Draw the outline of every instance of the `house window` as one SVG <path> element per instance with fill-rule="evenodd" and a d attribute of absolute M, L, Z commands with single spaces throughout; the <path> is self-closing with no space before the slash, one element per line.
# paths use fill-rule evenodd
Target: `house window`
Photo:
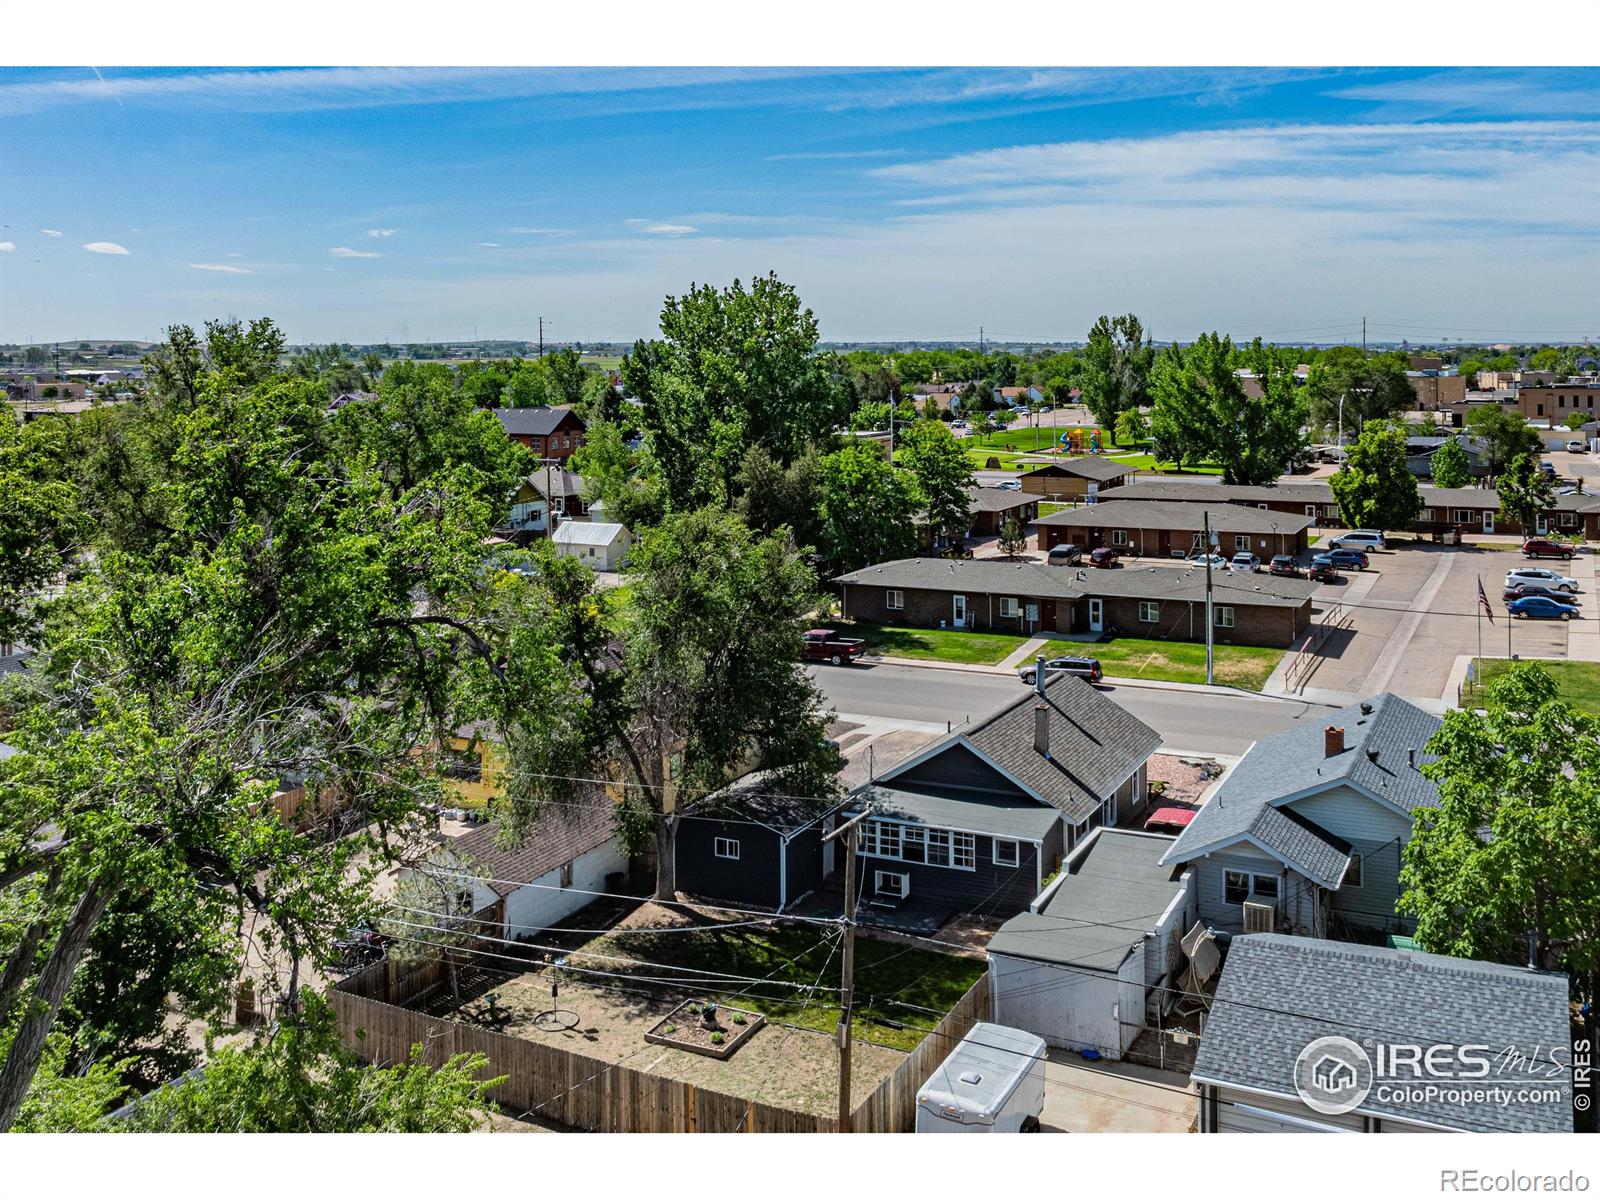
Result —
<path fill-rule="evenodd" d="M 1156 623 L 1159 619 L 1159 602 L 1142 601 L 1139 605 L 1139 620 L 1144 623 Z"/>
<path fill-rule="evenodd" d="M 1020 607 L 1018 599 L 1013 597 L 1001 597 L 1000 611 L 1002 618 L 1015 618 L 1020 616 Z"/>
<path fill-rule="evenodd" d="M 473 892 L 469 890 L 461 890 L 456 893 L 455 901 L 457 914 L 470 914 L 473 910 Z"/>
<path fill-rule="evenodd" d="M 1279 881 L 1276 876 L 1264 875 L 1253 875 L 1252 880 L 1254 894 L 1257 898 L 1276 901 L 1279 895 Z"/>
<path fill-rule="evenodd" d="M 1019 843 L 1014 840 L 994 839 L 993 844 L 993 861 L 995 865 L 1005 867 L 1015 867 L 1019 865 L 1020 851 Z"/>
<path fill-rule="evenodd" d="M 1471 523 L 1473 519 L 1471 511 L 1463 509 L 1456 509 L 1454 519 L 1455 523 L 1459 524 L 1466 523 Z"/>
<path fill-rule="evenodd" d="M 1248 552 L 1251 548 L 1250 539 L 1249 535 L 1236 534 L 1234 537 L 1234 548 L 1236 552 Z"/>
<path fill-rule="evenodd" d="M 570 888 L 573 884 L 573 863 L 570 861 L 560 867 L 559 886 L 563 888 Z M 737 853 L 733 856 L 737 858 Z"/>
<path fill-rule="evenodd" d="M 1558 524 L 1562 527 L 1573 527 L 1575 524 L 1575 513 L 1565 511 L 1558 514 Z"/>
<path fill-rule="evenodd" d="M 928 865 L 950 866 L 951 838 L 948 830 L 928 829 L 926 836 L 926 855 Z"/>
<path fill-rule="evenodd" d="M 719 837 L 714 839 L 714 855 L 719 858 L 737 861 L 740 857 L 740 842 L 734 839 Z"/>
<path fill-rule="evenodd" d="M 1126 547 L 1129 543 L 1128 535 L 1126 530 L 1113 529 L 1111 539 L 1112 545 L 1118 547 Z"/>
<path fill-rule="evenodd" d="M 971 870 L 975 869 L 976 858 L 975 851 L 975 835 L 967 832 L 956 832 L 952 835 L 952 865 L 957 868 Z"/>
<path fill-rule="evenodd" d="M 901 857 L 901 829 L 900 825 L 880 823 L 878 831 L 878 853 L 880 857 L 897 858 Z"/>
<path fill-rule="evenodd" d="M 903 861 L 919 863 L 925 862 L 925 831 L 919 827 L 907 827 L 902 830 L 902 843 L 901 856 Z"/>
<path fill-rule="evenodd" d="M 543 437 L 532 437 L 530 440 L 530 448 L 536 452 L 542 451 L 543 447 Z"/>
<path fill-rule="evenodd" d="M 904 606 L 903 590 L 889 589 L 886 592 L 886 599 L 885 606 L 887 610 L 896 611 L 903 610 Z"/>
<path fill-rule="evenodd" d="M 1316 505 L 1309 504 L 1304 506 L 1304 515 L 1314 519 L 1318 516 Z"/>
<path fill-rule="evenodd" d="M 1217 606 L 1214 611 L 1214 623 L 1217 628 L 1230 629 L 1234 627 L 1234 609 L 1230 606 Z"/>
<path fill-rule="evenodd" d="M 1232 904 L 1241 904 L 1247 900 L 1250 894 L 1250 876 L 1245 872 L 1226 871 L 1224 881 L 1224 893 L 1225 903 Z"/>
<path fill-rule="evenodd" d="M 861 825 L 858 836 L 858 853 L 870 855 L 877 855 L 877 822 L 867 821 Z"/>
<path fill-rule="evenodd" d="M 1341 885 L 1347 888 L 1360 888 L 1362 884 L 1362 857 L 1358 854 L 1352 854 Z"/>

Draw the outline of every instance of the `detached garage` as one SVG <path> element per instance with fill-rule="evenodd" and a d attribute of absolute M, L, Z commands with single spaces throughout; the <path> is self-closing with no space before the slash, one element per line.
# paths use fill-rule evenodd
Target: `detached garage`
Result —
<path fill-rule="evenodd" d="M 1154 987 L 1170 985 L 1180 960 L 1179 939 L 1191 919 L 1194 906 L 1193 872 L 1159 865 L 1174 838 L 1102 826 L 1076 850 L 1055 882 L 1025 912 L 1006 921 L 988 945 L 992 1021 L 1039 1035 L 1050 1045 L 1074 1050 L 1093 1049 L 1107 1059 L 1120 1059 L 1145 1025 L 1146 1009 Z"/>

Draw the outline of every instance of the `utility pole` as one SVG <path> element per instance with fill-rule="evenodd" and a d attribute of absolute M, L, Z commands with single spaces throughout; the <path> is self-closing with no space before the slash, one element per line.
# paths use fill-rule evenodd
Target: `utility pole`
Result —
<path fill-rule="evenodd" d="M 1209 520 L 1209 510 L 1203 513 L 1205 552 L 1205 612 L 1206 634 L 1206 682 L 1208 686 L 1214 683 L 1213 667 L 1214 663 L 1213 645 L 1214 631 L 1212 565 L 1212 558 L 1215 553 Z"/>
<path fill-rule="evenodd" d="M 836 1038 L 839 1050 L 838 1117 L 839 1132 L 851 1132 L 851 1079 L 856 887 L 856 852 L 858 827 L 871 815 L 870 804 L 864 811 L 822 838 L 823 844 L 838 838 L 843 840 L 845 848 L 844 908 L 842 918 L 844 948 L 840 1014 Z"/>
<path fill-rule="evenodd" d="M 544 329 L 543 318 L 539 317 L 538 348 L 538 357 L 542 359 L 544 351 Z"/>
<path fill-rule="evenodd" d="M 1362 319 L 1362 343 L 1363 355 L 1365 356 L 1367 352 L 1367 320 L 1364 316 Z"/>
<path fill-rule="evenodd" d="M 985 348 L 984 327 L 980 325 L 980 354 L 985 354 Z"/>

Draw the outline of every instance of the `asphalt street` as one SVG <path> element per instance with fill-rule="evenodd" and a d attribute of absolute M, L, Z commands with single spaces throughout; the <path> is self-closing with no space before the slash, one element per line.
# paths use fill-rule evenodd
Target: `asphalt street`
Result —
<path fill-rule="evenodd" d="M 910 667 L 880 664 L 841 667 L 817 666 L 812 672 L 829 703 L 840 714 L 869 716 L 921 725 L 959 725 L 974 721 L 1017 698 L 1026 686 L 1013 677 L 928 667 Z M 1307 722 L 1321 723 L 1329 708 L 1305 702 L 1149 687 L 1106 686 L 1102 691 L 1162 734 L 1167 747 L 1182 751 L 1240 755 L 1258 738 Z"/>

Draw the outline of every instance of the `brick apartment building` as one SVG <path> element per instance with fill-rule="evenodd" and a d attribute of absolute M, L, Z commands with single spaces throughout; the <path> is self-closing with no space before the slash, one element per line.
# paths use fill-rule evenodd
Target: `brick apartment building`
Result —
<path fill-rule="evenodd" d="M 1600 382 L 1588 381 L 1571 381 L 1564 383 L 1541 384 L 1521 387 L 1517 392 L 1517 406 L 1526 420 L 1545 419 L 1560 427 L 1575 412 L 1582 414 L 1586 420 L 1597 419 L 1597 401 L 1600 397 Z"/>
<path fill-rule="evenodd" d="M 1066 498 L 1083 498 L 1106 489 L 1126 485 L 1136 477 L 1136 470 L 1122 465 L 1113 460 L 1089 456 L 1049 463 L 1020 475 L 1022 491 L 1036 496 Z"/>
<path fill-rule="evenodd" d="M 1306 516 L 1318 527 L 1336 527 L 1340 525 L 1338 504 L 1328 483 L 1314 482 L 1250 486 L 1219 484 L 1190 481 L 1142 480 L 1127 486 L 1101 491 L 1098 498 L 1101 503 L 1117 500 L 1144 501 L 1163 501 L 1194 504 L 1227 504 L 1284 514 Z"/>
<path fill-rule="evenodd" d="M 1220 551 L 1229 556 L 1241 551 L 1252 551 L 1264 559 L 1280 554 L 1299 554 L 1308 547 L 1307 531 L 1313 520 L 1308 515 L 1261 510 L 1223 502 L 1212 505 L 1154 500 L 1106 500 L 1041 518 L 1036 524 L 1041 552 L 1069 542 L 1087 551 L 1106 545 L 1129 557 L 1185 558 L 1202 547 L 1206 514 Z"/>

